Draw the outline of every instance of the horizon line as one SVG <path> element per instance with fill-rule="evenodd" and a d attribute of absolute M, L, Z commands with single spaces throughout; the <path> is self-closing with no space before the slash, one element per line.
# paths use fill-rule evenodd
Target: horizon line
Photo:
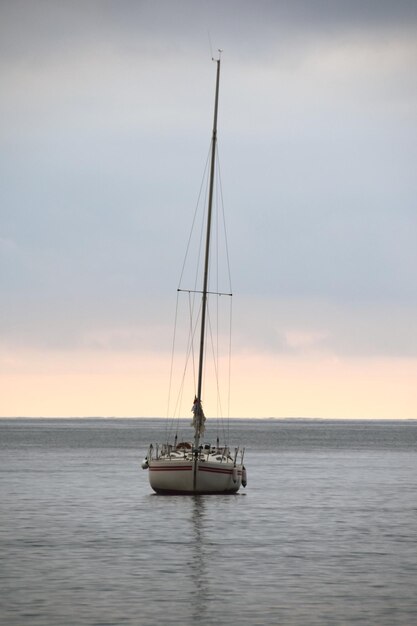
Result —
<path fill-rule="evenodd" d="M 280 420 L 339 421 L 417 421 L 417 417 L 329 417 L 307 416 L 238 416 L 220 417 L 214 416 L 208 419 L 209 421 L 213 420 L 271 420 L 269 421 Z M 144 420 L 167 421 L 174 421 L 178 420 L 189 421 L 190 417 L 175 417 L 147 416 L 100 416 L 96 415 L 76 416 L 44 416 L 40 415 L 34 416 L 0 416 L 0 420 L 34 420 L 38 419 L 49 420 L 122 420 Z"/>

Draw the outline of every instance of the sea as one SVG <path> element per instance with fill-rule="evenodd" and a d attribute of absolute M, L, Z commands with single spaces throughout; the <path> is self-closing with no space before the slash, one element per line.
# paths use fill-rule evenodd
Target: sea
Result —
<path fill-rule="evenodd" d="M 222 624 L 291 626 L 340 625 L 410 626 L 417 623 L 417 421 L 360 421 L 300 419 L 229 420 L 230 445 L 243 445 L 249 484 L 236 495 L 212 496 L 154 496 L 141 463 L 150 442 L 164 442 L 165 420 L 156 419 L 0 419 L 0 624 L 7 626 L 90 626 L 217 625 Z"/>

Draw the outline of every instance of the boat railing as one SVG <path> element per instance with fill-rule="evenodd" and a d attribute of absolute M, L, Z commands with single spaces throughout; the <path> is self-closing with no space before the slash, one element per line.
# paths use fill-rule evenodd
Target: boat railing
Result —
<path fill-rule="evenodd" d="M 146 458 L 149 462 L 153 459 L 158 460 L 162 458 L 175 459 L 183 458 L 185 460 L 195 458 L 199 460 L 210 461 L 210 456 L 214 456 L 216 460 L 222 463 L 232 463 L 236 466 L 238 456 L 240 451 L 240 464 L 243 464 L 245 448 L 235 447 L 233 456 L 228 446 L 221 446 L 208 444 L 200 445 L 196 451 L 189 442 L 182 442 L 176 445 L 165 443 L 161 445 L 157 444 L 150 444 Z"/>

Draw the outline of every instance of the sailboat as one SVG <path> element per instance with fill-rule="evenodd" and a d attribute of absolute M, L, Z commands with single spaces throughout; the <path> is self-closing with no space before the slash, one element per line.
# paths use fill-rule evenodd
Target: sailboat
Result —
<path fill-rule="evenodd" d="M 208 200 L 205 233 L 204 265 L 202 280 L 202 290 L 192 292 L 201 296 L 201 306 L 199 319 L 200 327 L 200 335 L 198 361 L 198 375 L 192 408 L 192 427 L 195 433 L 191 440 L 178 440 L 178 432 L 171 442 L 167 441 L 160 446 L 151 444 L 142 463 L 142 468 L 148 471 L 150 486 L 158 494 L 230 494 L 238 492 L 241 486 L 246 486 L 246 470 L 243 464 L 245 449 L 240 447 L 231 448 L 226 444 L 220 445 L 218 436 L 215 444 L 206 443 L 204 438 L 206 417 L 203 410 L 202 401 L 207 325 L 208 296 L 233 295 L 209 291 L 209 268 L 213 205 L 213 196 L 216 160 L 217 126 L 220 72 L 220 50 L 219 59 L 212 59 L 217 63 L 213 128 L 210 152 L 210 163 L 208 189 Z"/>

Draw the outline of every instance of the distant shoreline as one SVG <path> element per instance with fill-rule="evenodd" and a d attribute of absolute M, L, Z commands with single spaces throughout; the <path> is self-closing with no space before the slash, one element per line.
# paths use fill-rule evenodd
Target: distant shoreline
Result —
<path fill-rule="evenodd" d="M 0 421 L 48 420 L 63 421 L 120 421 L 124 420 L 128 421 L 135 420 L 162 422 L 174 420 L 174 421 L 187 422 L 191 419 L 187 417 L 175 418 L 136 416 L 75 416 L 71 417 L 67 416 L 0 416 Z M 315 421 L 322 422 L 398 422 L 417 422 L 417 418 L 390 418 L 348 417 L 252 417 L 233 417 L 218 418 L 223 420 L 238 421 L 307 421 L 311 422 Z"/>

